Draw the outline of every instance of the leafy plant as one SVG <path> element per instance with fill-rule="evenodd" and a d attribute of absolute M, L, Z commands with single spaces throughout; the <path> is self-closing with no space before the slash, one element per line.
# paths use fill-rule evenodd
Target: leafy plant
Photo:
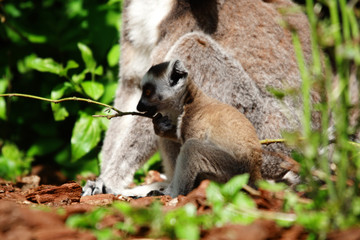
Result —
<path fill-rule="evenodd" d="M 359 83 L 360 50 L 358 42 L 359 36 L 359 10 L 354 7 L 357 1 L 320 1 L 315 3 L 311 0 L 307 0 L 306 5 L 306 11 L 309 17 L 312 32 L 313 62 L 311 66 L 305 66 L 300 43 L 296 33 L 294 33 L 294 45 L 303 83 L 302 91 L 304 102 L 303 134 L 304 140 L 301 144 L 303 151 L 303 159 L 301 157 L 302 175 L 307 185 L 302 186 L 315 201 L 310 211 L 306 211 L 306 217 L 300 218 L 300 222 L 323 238 L 329 229 L 344 228 L 354 225 L 359 216 L 357 211 L 358 203 L 359 191 L 358 186 L 360 178 L 359 172 L 360 150 L 358 144 L 351 142 L 351 136 L 359 132 L 359 124 L 351 124 L 350 115 L 359 105 L 359 97 L 355 102 L 351 101 L 352 91 L 351 82 Z M 310 89 L 316 85 L 320 85 L 323 92 L 321 103 L 312 107 L 309 101 Z M 322 114 L 322 128 L 318 131 L 312 131 L 311 126 L 311 113 L 314 109 Z M 319 16 L 326 9 L 329 13 L 329 19 L 320 20 Z M 327 129 L 334 123 L 331 135 Z M 326 53 L 322 56 L 320 51 L 322 47 Z M 322 148 L 332 150 L 317 151 Z M 331 145 L 329 139 L 333 139 Z"/>
<path fill-rule="evenodd" d="M 249 196 L 244 193 L 239 191 L 248 181 L 250 175 L 246 174 L 235 177 L 226 184 L 220 184 L 212 183 L 207 190 L 207 199 L 213 211 L 202 215 L 198 215 L 196 207 L 192 204 L 188 204 L 181 208 L 164 212 L 160 203 L 156 201 L 148 208 L 143 208 L 131 207 L 129 203 L 125 202 L 116 202 L 112 205 L 111 210 L 107 210 L 106 213 L 119 213 L 124 216 L 124 220 L 117 223 L 110 228 L 114 229 L 121 230 L 124 235 L 135 235 L 140 231 L 146 231 L 146 236 L 157 238 L 166 236 L 171 238 L 195 240 L 200 238 L 200 230 L 223 225 L 229 222 L 240 223 L 250 223 L 258 217 L 254 212 L 256 208 L 254 202 Z M 97 215 L 106 211 L 100 208 L 93 212 L 82 215 L 71 216 L 67 221 L 68 226 L 79 228 L 88 228 L 94 230 L 95 234 L 99 230 L 94 227 L 96 223 L 101 222 L 105 215 Z"/>
<path fill-rule="evenodd" d="M 14 181 L 18 175 L 19 176 L 29 173 L 29 172 L 31 168 L 31 163 L 33 159 L 29 156 L 27 156 L 16 147 L 16 145 L 10 143 L 6 143 L 2 146 L 1 150 L 0 161 L 0 176 L 2 176 L 6 179 Z"/>
<path fill-rule="evenodd" d="M 121 14 L 121 1 L 112 1 L 106 2 L 75 0 L 57 1 L 47 0 L 43 1 L 13 2 L 7 1 L 0 2 L 0 15 L 4 28 L 0 29 L 1 48 L 5 50 L 0 52 L 0 93 L 15 92 L 27 93 L 48 98 L 57 99 L 67 96 L 79 96 L 93 99 L 108 104 L 112 102 L 117 84 L 119 52 L 118 36 Z M 56 163 L 69 178 L 74 178 L 77 173 L 98 173 L 99 157 L 99 146 L 109 120 L 89 117 L 102 109 L 97 106 L 86 105 L 80 102 L 55 104 L 40 103 L 14 98 L 7 101 L 0 97 L 0 141 L 16 145 L 18 149 L 34 159 L 34 163 L 51 164 Z M 0 177 L 6 177 L 5 171 L 1 171 Z M 0 169 L 4 169 L 0 164 Z"/>
<path fill-rule="evenodd" d="M 95 81 L 95 76 L 104 74 L 102 66 L 97 66 L 91 50 L 84 44 L 78 42 L 78 47 L 81 53 L 82 58 L 85 64 L 85 69 L 78 74 L 68 75 L 68 70 L 78 68 L 79 64 L 73 60 L 69 60 L 66 65 L 66 67 L 50 58 L 42 59 L 32 55 L 25 58 L 24 63 L 25 67 L 34 69 L 38 71 L 52 73 L 57 75 L 60 77 L 64 77 L 68 80 L 56 86 L 51 92 L 51 99 L 59 99 L 66 95 L 71 95 L 80 94 L 97 101 L 104 93 L 104 84 Z M 71 159 L 74 161 L 78 160 L 89 152 L 100 142 L 102 131 L 107 129 L 106 122 L 99 118 L 94 118 L 85 111 L 80 111 L 79 117 L 74 126 L 71 141 Z M 69 116 L 67 109 L 60 104 L 52 103 L 51 104 L 55 120 L 61 121 Z M 91 80 L 85 80 L 88 74 L 90 74 Z"/>
<path fill-rule="evenodd" d="M 67 219 L 67 225 L 74 228 L 90 229 L 98 239 L 102 240 L 109 239 L 114 239 L 114 235 L 112 233 L 109 229 L 99 229 L 98 226 L 101 221 L 102 220 L 107 216 L 110 214 L 110 210 L 105 208 L 98 208 L 93 211 L 87 214 L 81 214 L 83 215 L 78 214 L 74 215 Z"/>

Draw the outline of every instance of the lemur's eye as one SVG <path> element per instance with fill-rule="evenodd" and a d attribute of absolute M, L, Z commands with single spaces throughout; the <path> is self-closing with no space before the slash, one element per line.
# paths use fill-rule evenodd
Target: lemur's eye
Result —
<path fill-rule="evenodd" d="M 145 96 L 149 97 L 151 95 L 152 91 L 150 89 L 146 89 L 145 92 Z"/>
<path fill-rule="evenodd" d="M 155 86 L 151 84 L 147 83 L 147 85 L 146 83 L 144 87 L 143 85 L 143 94 L 142 92 L 143 96 L 144 96 L 149 98 L 153 96 L 156 91 Z"/>

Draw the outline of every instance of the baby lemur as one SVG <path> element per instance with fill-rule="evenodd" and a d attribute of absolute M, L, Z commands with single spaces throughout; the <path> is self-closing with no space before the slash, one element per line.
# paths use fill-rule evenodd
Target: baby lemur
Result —
<path fill-rule="evenodd" d="M 170 184 L 163 193 L 174 197 L 187 194 L 203 180 L 208 179 L 220 182 L 225 182 L 235 175 L 245 173 L 250 173 L 250 184 L 261 178 L 260 170 L 262 162 L 261 146 L 255 130 L 247 118 L 235 108 L 205 95 L 196 85 L 181 61 L 175 60 L 152 66 L 141 81 L 142 95 L 137 107 L 137 111 L 144 112 L 153 117 L 154 130 L 157 135 L 181 143 L 181 148 L 176 163 L 174 175 Z"/>

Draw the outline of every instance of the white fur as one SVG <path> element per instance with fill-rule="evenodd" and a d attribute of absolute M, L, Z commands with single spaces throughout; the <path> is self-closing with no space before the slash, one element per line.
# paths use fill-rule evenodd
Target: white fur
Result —
<path fill-rule="evenodd" d="M 184 115 L 184 111 L 183 113 L 179 115 L 177 122 L 177 129 L 176 134 L 178 139 L 181 141 L 181 136 L 182 120 Z"/>
<path fill-rule="evenodd" d="M 145 73 L 151 66 L 151 60 L 150 56 L 151 52 L 151 49 L 147 49 L 143 48 L 145 49 L 133 49 L 132 55 L 134 56 L 130 59 L 129 64 L 129 65 L 133 67 L 128 69 L 123 69 L 123 72 L 126 72 L 126 75 L 130 78 L 135 78 L 133 79 L 141 78 Z"/>
<path fill-rule="evenodd" d="M 148 193 L 154 190 L 160 191 L 164 191 L 167 186 L 168 186 L 168 182 L 156 182 L 156 183 L 145 185 L 135 187 L 131 189 L 124 189 L 121 193 L 122 196 L 132 196 L 143 197 L 147 196 Z"/>
<path fill-rule="evenodd" d="M 284 176 L 283 179 L 287 181 L 293 185 L 295 186 L 295 185 L 300 183 L 301 180 L 299 175 L 291 171 L 287 172 Z"/>
<path fill-rule="evenodd" d="M 139 100 L 141 96 L 141 92 L 139 89 L 136 94 L 130 95 L 126 102 L 121 106 L 122 111 L 126 112 L 129 111 L 135 111 Z M 129 136 L 131 128 L 129 127 L 123 127 L 121 132 L 118 133 L 115 149 L 118 149 L 125 139 Z M 121 119 L 122 123 L 121 121 L 122 126 L 131 126 L 134 120 L 130 117 L 124 117 Z M 117 153 L 114 151 L 112 152 L 113 156 L 111 157 L 115 157 Z"/>
<path fill-rule="evenodd" d="M 159 25 L 162 21 L 169 13 L 173 5 L 173 0 L 133 0 L 130 4 L 128 13 L 129 17 L 128 27 L 130 30 L 129 35 L 130 39 L 136 47 L 147 48 L 153 49 L 158 40 L 159 36 Z"/>
<path fill-rule="evenodd" d="M 174 0 L 132 0 L 129 6 L 128 13 L 128 22 L 129 36 L 130 40 L 134 46 L 132 54 L 131 63 L 128 64 L 132 67 L 131 72 L 126 75 L 130 76 L 132 75 L 135 77 L 142 76 L 151 65 L 151 53 L 155 46 L 159 38 L 159 25 L 169 13 L 173 5 Z M 123 71 L 130 71 L 126 69 Z"/>

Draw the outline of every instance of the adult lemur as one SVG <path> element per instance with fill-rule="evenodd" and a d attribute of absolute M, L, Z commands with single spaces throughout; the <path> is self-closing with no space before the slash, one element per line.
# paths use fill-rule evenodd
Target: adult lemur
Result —
<path fill-rule="evenodd" d="M 178 59 L 183 62 L 191 75 L 197 80 L 196 84 L 208 95 L 237 108 L 247 117 L 254 126 L 260 139 L 281 137 L 281 132 L 298 130 L 300 125 L 302 102 L 297 92 L 301 85 L 301 81 L 292 44 L 291 31 L 298 31 L 307 63 L 311 62 L 311 52 L 308 22 L 306 16 L 297 10 L 295 5 L 289 0 L 125 0 L 123 7 L 120 72 L 121 78 L 115 101 L 115 107 L 124 111 L 132 111 L 136 109 L 137 102 L 141 95 L 140 80 L 151 66 L 163 62 L 167 59 Z M 84 195 L 103 193 L 121 194 L 132 179 L 135 171 L 159 148 L 164 164 L 164 169 L 168 179 L 172 179 L 180 145 L 171 141 L 162 139 L 158 141 L 153 131 L 151 121 L 145 118 L 128 116 L 111 120 L 103 145 L 101 173 L 96 182 L 89 181 L 84 188 Z M 263 155 L 262 176 L 269 179 L 280 179 L 288 172 L 280 167 L 281 159 L 271 154 Z M 288 155 L 289 149 L 281 144 L 272 144 L 264 148 L 266 152 L 277 151 Z M 272 89 L 293 93 L 279 100 L 268 91 Z M 316 100 L 317 95 L 313 94 L 312 100 Z M 318 124 L 318 119 L 314 119 L 314 125 Z"/>
<path fill-rule="evenodd" d="M 203 180 L 208 179 L 221 182 L 225 182 L 235 175 L 245 173 L 250 173 L 250 184 L 254 184 L 256 180 L 261 179 L 262 150 L 254 128 L 247 118 L 235 108 L 207 96 L 197 87 L 191 75 L 179 60 L 174 60 L 166 62 L 151 67 L 141 82 L 143 92 L 137 107 L 138 111 L 145 112 L 151 116 L 157 113 L 153 120 L 155 133 L 160 136 L 174 141 L 181 144 L 180 152 L 177 159 L 173 179 L 169 185 L 163 193 L 174 197 L 187 194 Z"/>

